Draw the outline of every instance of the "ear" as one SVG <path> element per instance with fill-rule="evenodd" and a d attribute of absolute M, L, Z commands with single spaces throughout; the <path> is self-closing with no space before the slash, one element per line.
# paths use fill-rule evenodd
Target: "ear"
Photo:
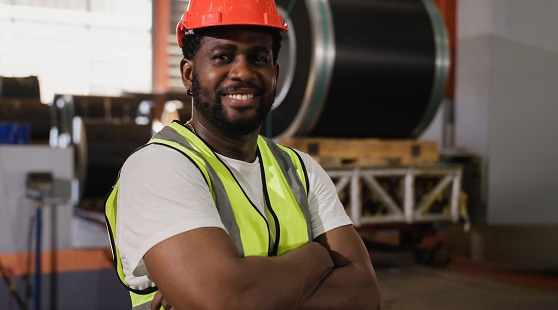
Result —
<path fill-rule="evenodd" d="M 274 67 L 275 71 L 275 75 L 276 83 L 277 83 L 279 76 L 280 68 L 279 63 L 276 63 Z"/>
<path fill-rule="evenodd" d="M 182 80 L 182 82 L 186 89 L 191 89 L 192 85 L 193 67 L 193 63 L 191 60 L 183 58 L 180 63 L 180 68 Z"/>

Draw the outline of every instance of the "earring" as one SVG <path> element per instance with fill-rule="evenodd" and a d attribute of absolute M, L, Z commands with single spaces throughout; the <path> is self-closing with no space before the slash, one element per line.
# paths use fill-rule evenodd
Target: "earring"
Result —
<path fill-rule="evenodd" d="M 187 91 L 186 91 L 189 96 L 192 96 L 193 95 L 191 91 L 191 89 L 187 89 Z"/>

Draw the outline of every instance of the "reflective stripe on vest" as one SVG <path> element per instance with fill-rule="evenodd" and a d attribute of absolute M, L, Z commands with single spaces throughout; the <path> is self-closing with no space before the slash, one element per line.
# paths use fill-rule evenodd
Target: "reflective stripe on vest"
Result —
<path fill-rule="evenodd" d="M 149 294 L 145 295 L 136 294 L 132 292 L 130 292 L 132 304 L 132 310 L 150 310 L 151 301 L 152 301 L 156 292 L 153 292 Z M 161 305 L 160 310 L 164 309 Z"/>
<path fill-rule="evenodd" d="M 248 256 L 269 256 L 283 254 L 308 242 L 313 239 L 310 214 L 307 200 L 308 186 L 306 171 L 302 160 L 295 151 L 278 145 L 269 139 L 260 136 L 257 143 L 264 193 L 265 217 L 253 204 L 238 183 L 231 171 L 209 148 L 203 141 L 178 122 L 174 122 L 155 135 L 148 144 L 157 144 L 170 147 L 180 152 L 196 165 L 204 177 L 214 200 L 224 226 L 243 257 Z M 105 210 L 108 230 L 118 275 L 122 283 L 128 287 L 132 296 L 133 307 L 140 306 L 151 301 L 156 287 L 140 290 L 133 290 L 124 283 L 124 276 L 118 250 L 114 242 L 116 215 L 116 199 L 118 188 L 118 181 L 106 200 Z"/>

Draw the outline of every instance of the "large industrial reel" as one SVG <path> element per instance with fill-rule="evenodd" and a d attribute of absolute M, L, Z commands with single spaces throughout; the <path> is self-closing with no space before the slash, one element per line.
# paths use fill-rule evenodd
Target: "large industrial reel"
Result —
<path fill-rule="evenodd" d="M 278 139 L 293 136 L 402 138 L 416 138 L 426 129 L 435 114 L 443 95 L 449 68 L 449 54 L 445 27 L 436 5 L 429 0 L 277 0 L 278 9 L 289 25 L 289 31 L 284 37 L 279 58 L 281 72 L 276 99 L 270 118 L 262 128 L 262 134 Z"/>
<path fill-rule="evenodd" d="M 114 184 L 120 169 L 127 158 L 136 149 L 149 141 L 153 134 L 151 120 L 152 108 L 155 95 L 149 94 L 129 94 L 121 97 L 56 95 L 52 105 L 52 116 L 51 145 L 62 148 L 74 146 L 75 177 L 79 186 L 75 203 L 95 204 L 99 199 L 104 199 Z M 190 117 L 192 108 L 188 105 L 177 110 L 178 100 L 188 100 L 184 94 L 168 94 L 167 98 L 176 99 L 166 102 L 163 117 L 166 118 L 167 106 L 172 105 L 177 109 L 173 115 L 184 121 Z"/>
<path fill-rule="evenodd" d="M 152 134 L 151 125 L 140 125 L 132 122 L 126 123 L 111 123 L 100 120 L 84 120 L 83 125 L 84 135 L 86 139 L 81 147 L 83 147 L 85 152 L 84 156 L 85 162 L 80 163 L 85 167 L 85 174 L 82 176 L 83 188 L 82 199 L 100 198 L 104 198 L 115 183 L 118 176 L 118 172 L 129 155 L 139 147 L 148 142 Z"/>
<path fill-rule="evenodd" d="M 79 203 L 85 200 L 94 200 L 103 199 L 113 186 L 122 165 L 128 156 L 136 149 L 148 141 L 152 135 L 151 124 L 136 124 L 131 116 L 135 116 L 138 105 L 137 100 L 130 98 L 97 97 L 89 96 L 56 95 L 52 105 L 53 134 L 51 131 L 51 145 L 58 148 L 74 147 L 74 176 L 79 185 L 79 190 L 75 203 Z"/>

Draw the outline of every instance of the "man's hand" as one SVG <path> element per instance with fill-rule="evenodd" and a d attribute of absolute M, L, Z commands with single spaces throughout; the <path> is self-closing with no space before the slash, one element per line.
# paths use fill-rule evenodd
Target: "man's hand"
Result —
<path fill-rule="evenodd" d="M 158 290 L 154 296 L 154 297 L 150 305 L 150 310 L 160 310 L 161 307 L 166 310 L 174 310 L 174 309 L 167 301 L 160 290 Z"/>

